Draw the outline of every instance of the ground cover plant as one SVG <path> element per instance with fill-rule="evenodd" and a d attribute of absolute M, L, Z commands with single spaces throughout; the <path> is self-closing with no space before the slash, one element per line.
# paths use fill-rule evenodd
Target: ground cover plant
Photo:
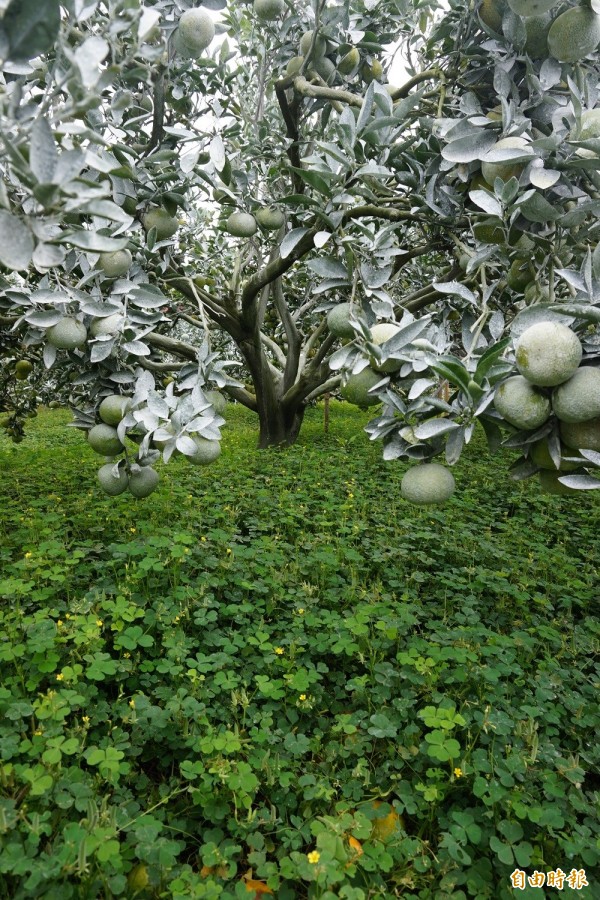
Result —
<path fill-rule="evenodd" d="M 386 462 L 362 430 L 371 414 L 334 401 L 330 432 L 324 435 L 321 408 L 311 409 L 297 445 L 286 451 L 256 451 L 256 426 L 248 411 L 233 407 L 223 432 L 223 454 L 206 470 L 191 469 L 181 458 L 162 468 L 160 488 L 144 501 L 100 495 L 96 482 L 97 458 L 62 410 L 40 410 L 19 447 L 0 435 L 0 714 L 0 895 L 13 898 L 239 898 L 463 898 L 554 897 L 556 886 L 511 888 L 511 872 L 565 873 L 564 895 L 598 897 L 600 758 L 598 571 L 597 495 L 548 496 L 533 482 L 506 483 L 507 456 L 490 459 L 483 443 L 474 442 L 456 476 L 460 488 L 442 508 L 414 507 L 399 496 L 406 462 Z M 578 887 L 574 875 L 584 870 L 589 886 Z"/>

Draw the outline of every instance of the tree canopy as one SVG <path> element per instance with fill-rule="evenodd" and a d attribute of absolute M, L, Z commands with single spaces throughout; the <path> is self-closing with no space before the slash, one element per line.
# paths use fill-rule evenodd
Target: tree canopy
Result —
<path fill-rule="evenodd" d="M 133 477 L 154 481 L 144 470 L 178 452 L 203 465 L 215 457 L 223 423 L 223 394 L 258 413 L 261 447 L 294 443 L 307 404 L 334 390 L 362 406 L 384 404 L 367 429 L 372 440 L 382 440 L 384 457 L 456 463 L 479 422 L 491 445 L 518 449 L 513 477 L 539 475 L 544 488 L 553 492 L 600 487 L 593 473 L 600 462 L 600 411 L 596 397 L 600 287 L 600 134 L 599 81 L 600 3 L 565 2 L 365 0 L 287 4 L 281 0 L 194 4 L 181 0 L 11 0 L 1 21 L 0 292 L 2 422 L 15 441 L 22 439 L 24 420 L 39 400 L 68 399 L 84 432 L 104 427 L 98 451 L 126 455 L 111 466 L 115 488 Z M 531 375 L 533 364 L 545 367 L 571 342 L 578 358 L 558 382 Z M 406 82 L 389 84 L 389 69 L 398 54 L 405 60 Z M 101 413 L 101 403 L 114 395 L 125 397 L 117 415 Z"/>

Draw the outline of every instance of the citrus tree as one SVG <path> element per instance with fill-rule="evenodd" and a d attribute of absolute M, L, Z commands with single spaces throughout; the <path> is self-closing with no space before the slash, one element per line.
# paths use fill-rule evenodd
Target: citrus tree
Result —
<path fill-rule="evenodd" d="M 599 0 L 485 0 L 481 3 L 393 0 L 206 2 L 200 6 L 186 0 L 14 0 L 1 6 L 0 56 L 3 60 L 0 213 L 0 293 L 2 424 L 16 441 L 40 397 L 67 396 L 94 450 L 113 459 L 98 474 L 105 491 L 145 496 L 157 485 L 153 464 L 178 452 L 202 466 L 217 457 L 226 395 L 258 413 L 261 447 L 294 443 L 308 403 L 333 390 L 360 407 L 383 405 L 367 429 L 372 439 L 382 440 L 385 459 L 407 457 L 423 464 L 407 473 L 403 494 L 415 503 L 441 502 L 454 491 L 452 473 L 434 457 L 454 466 L 479 422 L 493 448 L 503 443 L 520 451 L 513 476 L 539 475 L 544 488 L 555 493 L 600 486 L 592 471 L 600 462 L 599 342 L 600 262 L 598 214 L 600 210 Z M 389 84 L 390 66 L 401 55 L 406 72 L 402 84 Z M 232 376 L 244 365 L 246 384 Z"/>

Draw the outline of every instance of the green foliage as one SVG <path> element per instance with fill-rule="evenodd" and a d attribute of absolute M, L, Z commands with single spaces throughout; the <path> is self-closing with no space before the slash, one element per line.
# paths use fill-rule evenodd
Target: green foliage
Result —
<path fill-rule="evenodd" d="M 507 898 L 514 896 L 508 877 L 516 866 L 529 872 L 585 868 L 590 885 L 577 896 L 598 894 L 599 829 L 598 667 L 597 571 L 600 564 L 596 494 L 580 496 L 575 510 L 568 499 L 543 495 L 533 482 L 510 484 L 477 439 L 467 451 L 457 493 L 440 509 L 412 507 L 399 498 L 405 463 L 385 463 L 360 431 L 369 415 L 334 401 L 329 435 L 323 433 L 322 408 L 310 409 L 302 437 L 286 454 L 254 451 L 255 427 L 250 413 L 235 406 L 223 435 L 224 452 L 209 470 L 190 468 L 181 457 L 161 471 L 161 485 L 142 507 L 124 496 L 103 500 L 95 487 L 97 456 L 74 431 L 64 430 L 68 412 L 42 410 L 19 448 L 1 436 L 0 537 L 0 687 L 1 820 L 0 893 L 15 900 L 130 897 L 235 899 L 269 888 L 277 898 Z"/>

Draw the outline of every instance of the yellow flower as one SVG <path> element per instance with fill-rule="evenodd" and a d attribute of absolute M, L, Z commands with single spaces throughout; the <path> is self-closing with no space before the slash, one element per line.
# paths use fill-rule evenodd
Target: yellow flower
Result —
<path fill-rule="evenodd" d="M 83 716 L 82 719 L 82 723 L 83 721 L 84 725 L 88 725 L 90 721 L 90 717 L 88 716 Z"/>
<path fill-rule="evenodd" d="M 103 625 L 103 620 L 99 619 L 96 620 L 96 624 L 98 627 L 102 627 Z"/>
<path fill-rule="evenodd" d="M 307 858 L 309 863 L 314 864 L 318 863 L 320 859 L 320 853 L 317 851 L 313 851 L 307 854 Z"/>
<path fill-rule="evenodd" d="M 206 542 L 206 540 L 207 540 L 205 536 L 201 536 L 200 540 L 202 541 L 200 542 Z"/>
<path fill-rule="evenodd" d="M 185 549 L 184 547 L 184 552 L 185 554 L 189 554 L 190 553 L 190 549 L 186 547 Z"/>
<path fill-rule="evenodd" d="M 461 768 L 457 767 L 455 768 L 454 769 L 454 776 L 457 778 L 459 778 L 463 776 L 463 772 Z"/>
<path fill-rule="evenodd" d="M 302 701 L 306 701 L 307 698 L 305 694 L 301 694 L 299 697 L 299 700 Z"/>
<path fill-rule="evenodd" d="M 228 555 L 232 553 L 232 552 L 231 548 L 227 548 L 227 551 L 226 551 Z"/>
<path fill-rule="evenodd" d="M 65 680 L 64 679 L 64 675 L 62 674 L 57 674 L 56 676 L 56 680 L 59 681 Z"/>
<path fill-rule="evenodd" d="M 35 736 L 41 736 L 43 733 L 43 731 L 38 729 L 34 733 Z"/>
<path fill-rule="evenodd" d="M 303 615 L 305 613 L 305 609 L 303 608 L 299 608 L 297 611 L 299 615 Z"/>
<path fill-rule="evenodd" d="M 27 559 L 31 558 L 32 554 L 33 553 L 29 551 L 25 553 L 25 559 Z"/>
<path fill-rule="evenodd" d="M 130 530 L 130 533 L 136 533 L 136 528 L 134 527 L 132 527 L 128 530 Z"/>
<path fill-rule="evenodd" d="M 63 621 L 59 619 L 58 621 L 57 619 L 57 627 L 59 627 L 59 628 L 63 625 Z"/>
<path fill-rule="evenodd" d="M 129 702 L 129 706 L 133 709 L 135 708 L 135 700 L 133 699 L 132 698 Z"/>
<path fill-rule="evenodd" d="M 71 618 L 70 614 L 66 613 L 68 614 L 65 614 L 65 617 L 67 620 Z"/>
<path fill-rule="evenodd" d="M 284 648 L 280 647 L 276 647 L 274 651 L 276 653 L 274 654 L 280 655 L 284 654 Z"/>

